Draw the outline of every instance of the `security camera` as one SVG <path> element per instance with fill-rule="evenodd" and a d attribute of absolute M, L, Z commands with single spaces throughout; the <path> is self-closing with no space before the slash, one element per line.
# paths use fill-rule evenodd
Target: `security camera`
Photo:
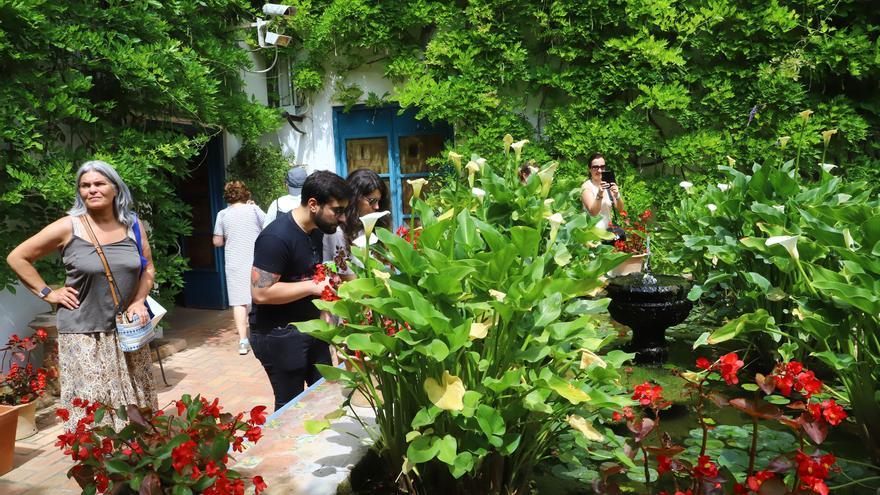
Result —
<path fill-rule="evenodd" d="M 267 15 L 278 16 L 289 16 L 294 14 L 296 10 L 294 7 L 286 5 L 269 3 L 263 5 L 262 9 L 263 13 Z"/>
<path fill-rule="evenodd" d="M 265 35 L 265 43 L 268 45 L 282 46 L 286 46 L 291 42 L 291 37 L 289 36 L 267 31 Z"/>

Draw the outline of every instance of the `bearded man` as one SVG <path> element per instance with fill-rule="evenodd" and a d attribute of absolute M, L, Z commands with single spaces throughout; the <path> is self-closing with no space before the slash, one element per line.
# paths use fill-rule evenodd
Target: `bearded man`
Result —
<path fill-rule="evenodd" d="M 322 377 L 314 364 L 332 364 L 328 345 L 298 330 L 295 323 L 320 318 L 320 312 L 313 303 L 329 285 L 329 277 L 319 284 L 312 280 L 316 265 L 321 264 L 323 235 L 334 233 L 338 225 L 344 221 L 349 192 L 344 180 L 336 174 L 320 170 L 308 176 L 302 187 L 301 204 L 287 214 L 280 216 L 262 231 L 255 243 L 252 271 L 252 309 L 250 314 L 251 344 L 254 354 L 260 361 L 269 378 L 275 397 L 275 410 L 279 409 L 301 392 L 306 384 L 311 385 Z"/>

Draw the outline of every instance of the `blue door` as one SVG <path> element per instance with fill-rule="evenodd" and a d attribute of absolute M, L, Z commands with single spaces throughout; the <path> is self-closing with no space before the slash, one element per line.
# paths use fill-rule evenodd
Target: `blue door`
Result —
<path fill-rule="evenodd" d="M 192 218 L 192 233 L 181 240 L 181 255 L 188 259 L 190 269 L 183 274 L 184 281 L 183 300 L 178 302 L 187 307 L 210 309 L 225 309 L 227 305 L 224 266 L 223 249 L 214 247 L 212 241 L 214 221 L 219 211 L 224 208 L 223 191 L 225 178 L 223 133 L 217 133 L 190 162 L 192 173 L 178 188 L 178 193 L 182 200 L 191 208 Z"/>
<path fill-rule="evenodd" d="M 442 154 L 445 140 L 452 138 L 452 129 L 448 124 L 415 119 L 415 110 L 409 109 L 400 114 L 400 107 L 369 108 L 357 106 L 345 113 L 342 107 L 335 107 L 333 117 L 337 173 L 345 178 L 351 171 L 363 168 L 374 170 L 386 181 L 391 195 L 392 211 L 395 227 L 403 223 L 411 214 L 409 204 L 412 193 L 411 186 L 405 181 L 426 176 L 431 172 L 426 159 Z"/>

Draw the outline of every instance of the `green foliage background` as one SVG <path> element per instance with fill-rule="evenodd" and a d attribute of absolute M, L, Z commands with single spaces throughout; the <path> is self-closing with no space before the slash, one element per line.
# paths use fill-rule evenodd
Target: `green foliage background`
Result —
<path fill-rule="evenodd" d="M 285 183 L 286 174 L 290 167 L 289 163 L 277 147 L 265 146 L 254 143 L 245 143 L 230 162 L 227 168 L 228 180 L 242 180 L 251 192 L 253 201 L 265 211 L 272 201 L 279 197 L 288 193 Z"/>
<path fill-rule="evenodd" d="M 728 154 L 744 165 L 759 161 L 779 136 L 795 134 L 797 112 L 809 108 L 817 111 L 809 130 L 813 144 L 820 143 L 819 130 L 839 128 L 826 161 L 842 164 L 844 176 L 877 179 L 880 119 L 880 18 L 874 3 L 857 0 L 635 0 L 471 1 L 421 0 L 378 2 L 367 0 L 297 0 L 298 13 L 281 27 L 295 38 L 289 49 L 299 57 L 292 79 L 305 91 L 320 89 L 321 76 L 341 74 L 371 64 L 382 64 L 385 75 L 397 84 L 393 99 L 405 107 L 418 106 L 421 116 L 455 123 L 457 150 L 498 159 L 492 145 L 506 133 L 538 142 L 524 156 L 542 163 L 550 157 L 561 161 L 560 175 L 585 177 L 584 158 L 600 150 L 623 177 L 622 191 L 634 208 L 653 207 L 663 210 L 680 199 L 677 182 L 716 172 Z M 345 89 L 343 97 L 355 91 L 337 80 L 334 87 Z"/>
<path fill-rule="evenodd" d="M 0 189 L 0 221 L 5 235 L 0 236 L 0 253 L 5 253 L 71 207 L 74 192 L 73 175 L 79 164 L 94 157 L 113 163 L 132 190 L 140 213 L 153 228 L 151 239 L 164 299 L 169 299 L 181 285 L 186 262 L 178 255 L 178 240 L 190 231 L 189 211 L 176 194 L 176 185 L 191 172 L 188 162 L 209 138 L 224 128 L 245 140 L 255 140 L 280 122 L 275 112 L 249 100 L 242 91 L 241 69 L 250 66 L 247 53 L 236 41 L 246 35 L 235 27 L 253 16 L 250 5 L 242 0 L 116 2 L 80 1 L 0 0 Z M 4 262 L 0 266 L 0 288 L 8 287 L 15 279 Z"/>

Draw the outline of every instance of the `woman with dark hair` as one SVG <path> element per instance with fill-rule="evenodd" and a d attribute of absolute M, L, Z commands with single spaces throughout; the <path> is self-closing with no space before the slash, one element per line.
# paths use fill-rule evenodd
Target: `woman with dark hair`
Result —
<path fill-rule="evenodd" d="M 8 264 L 27 288 L 37 296 L 57 307 L 58 346 L 61 388 L 61 407 L 71 412 L 64 429 L 71 430 L 84 415 L 84 409 L 72 406 L 76 400 L 99 402 L 114 408 L 131 404 L 158 409 L 157 397 L 153 382 L 149 346 L 144 346 L 134 352 L 122 352 L 116 330 L 116 311 L 124 311 L 132 321 L 148 321 L 149 315 L 145 302 L 153 284 L 155 271 L 146 231 L 133 212 L 133 199 L 129 188 L 110 164 L 97 160 L 84 162 L 77 172 L 74 204 L 67 215 L 52 223 L 16 247 L 7 257 Z M 65 286 L 54 290 L 49 288 L 33 263 L 58 250 L 66 272 Z M 125 421 L 107 414 L 104 421 L 119 429 L 125 426 Z M 112 290 L 100 252 L 106 260 L 114 283 Z"/>
<path fill-rule="evenodd" d="M 229 206 L 218 213 L 215 224 L 213 239 L 214 246 L 219 247 L 225 246 L 225 269 L 228 300 L 228 304 L 233 307 L 234 322 L 239 336 L 239 354 L 244 355 L 249 352 L 250 346 L 248 335 L 248 313 L 251 302 L 250 271 L 252 265 L 255 242 L 261 231 L 265 218 L 263 211 L 251 201 L 251 193 L 242 181 L 233 181 L 226 184 L 224 190 L 224 197 Z"/>
<path fill-rule="evenodd" d="M 324 237 L 324 261 L 336 261 L 339 272 L 343 279 L 354 279 L 354 274 L 347 265 L 350 259 L 350 247 L 358 237 L 363 236 L 363 227 L 360 220 L 361 216 L 380 211 L 390 211 L 390 199 L 387 186 L 380 176 L 374 171 L 367 169 L 359 169 L 350 173 L 346 180 L 346 184 L 351 192 L 344 222 L 337 230 L 335 234 Z M 386 215 L 378 221 L 377 226 L 391 229 L 391 215 Z"/>
<path fill-rule="evenodd" d="M 607 170 L 606 162 L 603 154 L 597 153 L 589 159 L 589 178 L 581 185 L 581 198 L 584 209 L 593 217 L 601 216 L 598 226 L 604 229 L 611 223 L 612 215 L 612 208 L 617 208 L 618 212 L 624 210 L 624 203 L 616 182 L 603 182 L 603 172 Z"/>

